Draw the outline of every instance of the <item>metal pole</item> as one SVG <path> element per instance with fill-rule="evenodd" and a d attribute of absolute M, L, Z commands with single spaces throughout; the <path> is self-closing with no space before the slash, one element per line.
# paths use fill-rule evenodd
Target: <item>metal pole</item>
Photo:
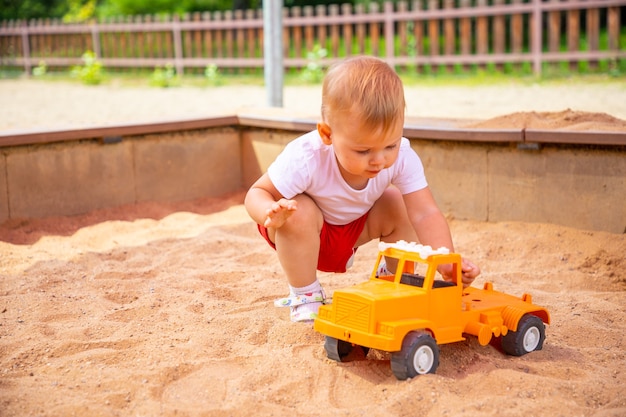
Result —
<path fill-rule="evenodd" d="M 263 7 L 264 33 L 264 76 L 267 94 L 267 104 L 271 107 L 283 107 L 283 84 L 284 70 L 283 66 L 282 21 L 282 12 L 283 0 L 263 0 Z"/>
<path fill-rule="evenodd" d="M 102 59 L 102 53 L 101 51 L 100 36 L 97 22 L 93 22 L 91 25 L 92 43 L 93 47 L 93 51 L 97 59 Z"/>
<path fill-rule="evenodd" d="M 29 37 L 28 24 L 26 20 L 24 20 L 21 32 L 22 46 L 23 51 L 24 67 L 27 77 L 31 77 L 31 68 L 32 68 L 30 56 L 30 42 Z"/>
<path fill-rule="evenodd" d="M 542 68 L 542 24 L 542 17 L 541 0 L 533 0 L 532 26 L 531 29 L 532 36 L 531 49 L 532 53 L 533 69 L 534 74 L 537 78 L 541 76 Z"/>
<path fill-rule="evenodd" d="M 172 32 L 174 44 L 175 62 L 176 72 L 177 76 L 181 77 L 183 75 L 184 71 L 182 43 L 180 23 L 179 16 L 175 14 L 172 23 Z"/>

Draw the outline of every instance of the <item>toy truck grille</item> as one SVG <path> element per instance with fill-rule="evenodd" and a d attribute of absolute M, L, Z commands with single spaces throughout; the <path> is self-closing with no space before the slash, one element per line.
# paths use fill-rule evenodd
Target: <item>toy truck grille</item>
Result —
<path fill-rule="evenodd" d="M 358 300 L 339 296 L 334 302 L 336 305 L 336 315 L 335 322 L 339 325 L 352 329 L 366 332 L 369 330 L 369 326 L 371 313 L 371 303 L 364 300 Z"/>

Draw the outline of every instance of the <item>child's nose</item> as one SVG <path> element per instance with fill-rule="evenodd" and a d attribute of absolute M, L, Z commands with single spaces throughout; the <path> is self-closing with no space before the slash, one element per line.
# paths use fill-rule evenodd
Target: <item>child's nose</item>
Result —
<path fill-rule="evenodd" d="M 370 164 L 373 165 L 381 165 L 385 163 L 385 159 L 384 154 L 383 152 L 374 152 L 370 161 Z"/>

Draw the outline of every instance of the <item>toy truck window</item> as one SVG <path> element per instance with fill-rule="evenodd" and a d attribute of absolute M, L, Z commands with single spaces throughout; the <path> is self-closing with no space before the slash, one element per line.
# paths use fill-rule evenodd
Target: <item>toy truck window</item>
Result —
<path fill-rule="evenodd" d="M 400 283 L 423 288 L 427 266 L 426 264 L 410 262 L 406 262 L 406 267 L 403 269 L 410 272 L 403 272 Z M 457 285 L 453 282 L 445 281 L 438 271 L 436 272 L 433 284 L 433 289 L 451 287 Z M 409 271 L 413 270 L 413 272 Z"/>
<path fill-rule="evenodd" d="M 440 288 L 456 286 L 456 282 L 449 282 L 444 280 L 437 270 L 445 262 L 449 262 L 457 277 L 457 259 L 448 261 L 450 252 L 447 248 L 441 247 L 437 249 L 412 242 L 401 241 L 394 243 L 379 242 L 379 253 L 375 269 L 372 276 L 389 281 L 396 280 L 403 284 L 424 288 L 424 282 L 433 281 L 432 288 Z M 383 256 L 386 260 L 386 268 L 381 268 Z M 400 268 L 397 274 L 393 271 Z M 385 270 L 390 271 L 384 274 Z"/>
<path fill-rule="evenodd" d="M 401 278 L 400 283 L 417 287 L 422 288 L 424 284 L 425 279 L 423 275 L 407 273 L 403 273 Z"/>
<path fill-rule="evenodd" d="M 417 287 L 423 288 L 424 284 L 427 265 L 422 263 L 409 261 L 407 260 L 404 264 L 401 278 L 400 283 Z"/>

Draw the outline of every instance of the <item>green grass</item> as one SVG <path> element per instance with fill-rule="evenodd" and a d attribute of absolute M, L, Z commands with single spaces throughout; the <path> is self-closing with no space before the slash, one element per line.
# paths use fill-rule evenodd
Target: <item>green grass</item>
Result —
<path fill-rule="evenodd" d="M 601 64 L 595 71 L 572 72 L 567 65 L 546 65 L 541 77 L 535 77 L 528 68 L 507 72 L 500 71 L 488 66 L 484 69 L 476 68 L 466 71 L 459 69 L 450 71 L 446 68 L 431 68 L 418 73 L 414 70 L 397 69 L 406 86 L 475 86 L 505 84 L 579 84 L 604 83 L 626 86 L 626 60 L 618 65 Z M 264 76 L 262 71 L 252 71 L 248 73 L 238 74 L 220 71 L 220 85 L 216 86 L 200 73 L 186 74 L 180 78 L 180 87 L 219 88 L 223 86 L 264 86 Z M 148 87 L 153 69 L 125 71 L 112 71 L 104 68 L 102 85 L 114 84 L 123 87 Z M 32 79 L 53 82 L 80 82 L 71 76 L 69 71 L 49 70 L 46 74 Z M 285 86 L 301 86 L 312 85 L 302 79 L 300 71 L 292 70 L 286 72 L 284 79 Z M 23 71 L 9 70 L 0 68 L 0 79 L 15 79 L 24 78 Z"/>

